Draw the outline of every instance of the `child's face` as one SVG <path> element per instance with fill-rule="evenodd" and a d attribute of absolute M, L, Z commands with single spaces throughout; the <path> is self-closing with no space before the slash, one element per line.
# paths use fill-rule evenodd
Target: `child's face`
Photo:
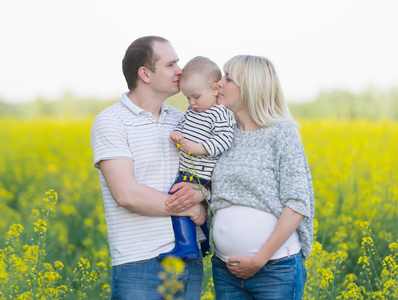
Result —
<path fill-rule="evenodd" d="M 205 111 L 216 104 L 217 96 L 217 84 L 213 84 L 213 86 L 208 86 L 200 75 L 193 75 L 186 79 L 180 81 L 180 89 L 185 96 L 186 96 L 190 106 L 197 112 L 201 112 Z"/>

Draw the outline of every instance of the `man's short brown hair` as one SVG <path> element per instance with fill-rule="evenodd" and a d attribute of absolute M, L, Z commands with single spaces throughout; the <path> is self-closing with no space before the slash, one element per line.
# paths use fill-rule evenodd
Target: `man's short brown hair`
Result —
<path fill-rule="evenodd" d="M 139 68 L 144 66 L 153 72 L 156 72 L 155 64 L 161 58 L 156 56 L 154 52 L 153 47 L 154 42 L 169 43 L 169 41 L 164 38 L 157 36 L 146 36 L 137 39 L 133 42 L 129 46 L 122 61 L 122 65 L 123 73 L 125 77 L 128 87 L 130 91 L 134 90 L 137 86 L 138 78 L 138 72 Z"/>

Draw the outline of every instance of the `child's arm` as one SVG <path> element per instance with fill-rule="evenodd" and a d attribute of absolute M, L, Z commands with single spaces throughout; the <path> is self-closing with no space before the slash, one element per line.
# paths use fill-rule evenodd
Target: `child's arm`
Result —
<path fill-rule="evenodd" d="M 213 125 L 212 132 L 213 137 L 200 143 L 198 143 L 191 141 L 185 140 L 181 141 L 181 148 L 184 152 L 189 153 L 196 155 L 204 155 L 217 156 L 229 148 L 232 142 L 233 132 L 233 121 L 231 115 L 225 107 L 221 106 L 217 106 L 212 108 L 214 115 Z"/>
<path fill-rule="evenodd" d="M 209 155 L 208 151 L 206 149 L 201 143 L 197 143 L 192 141 L 187 140 L 183 140 L 182 142 L 181 140 L 181 148 L 184 152 L 189 153 L 196 155 Z"/>
<path fill-rule="evenodd" d="M 212 138 L 202 142 L 202 144 L 209 154 L 211 156 L 217 156 L 228 149 L 231 145 L 233 136 L 233 121 L 231 115 L 225 107 L 221 106 L 216 106 L 211 109 L 214 111 L 214 118 L 212 132 Z"/>
<path fill-rule="evenodd" d="M 181 148 L 184 152 L 189 153 L 196 155 L 204 154 L 207 155 L 209 154 L 205 148 L 202 144 L 186 140 L 183 139 L 183 135 L 179 130 L 178 132 L 177 130 L 172 132 L 168 139 L 171 142 L 175 144 L 181 144 Z"/>

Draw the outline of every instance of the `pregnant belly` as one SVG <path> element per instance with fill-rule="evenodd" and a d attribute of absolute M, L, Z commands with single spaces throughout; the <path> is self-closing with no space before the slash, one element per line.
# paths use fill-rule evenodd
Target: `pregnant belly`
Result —
<path fill-rule="evenodd" d="M 226 261 L 227 258 L 238 256 L 254 256 L 261 248 L 270 236 L 274 229 L 278 220 L 275 216 L 269 213 L 249 207 L 241 206 L 231 206 L 231 207 L 217 211 L 215 215 L 213 237 L 217 256 Z"/>

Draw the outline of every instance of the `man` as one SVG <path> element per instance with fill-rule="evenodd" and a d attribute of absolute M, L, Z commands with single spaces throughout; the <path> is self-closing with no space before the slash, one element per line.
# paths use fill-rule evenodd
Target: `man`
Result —
<path fill-rule="evenodd" d="M 174 195 L 167 194 L 178 173 L 178 148 L 167 140 L 169 135 L 182 116 L 182 112 L 163 103 L 167 98 L 179 92 L 179 78 L 181 73 L 176 52 L 166 39 L 154 36 L 138 38 L 127 49 L 123 62 L 123 71 L 129 90 L 119 102 L 109 107 L 99 114 L 93 123 L 91 135 L 91 142 L 94 153 L 94 166 L 98 168 L 105 209 L 108 236 L 113 267 L 111 292 L 114 299 L 161 299 L 156 289 L 162 282 L 157 276 L 162 269 L 158 255 L 174 248 L 174 235 L 170 215 L 188 216 L 194 219 L 201 215 L 199 202 L 203 201 L 202 193 L 189 183 L 176 184 L 171 191 Z M 203 269 L 201 256 L 198 260 L 187 260 L 182 280 L 185 286 L 181 296 L 186 299 L 200 299 Z M 186 209 L 183 213 L 177 214 L 168 212 L 165 207 L 166 199 L 178 204 L 175 209 Z M 198 229 L 198 240 L 204 240 L 203 233 Z"/>

